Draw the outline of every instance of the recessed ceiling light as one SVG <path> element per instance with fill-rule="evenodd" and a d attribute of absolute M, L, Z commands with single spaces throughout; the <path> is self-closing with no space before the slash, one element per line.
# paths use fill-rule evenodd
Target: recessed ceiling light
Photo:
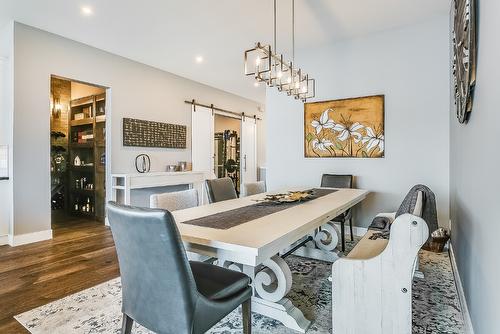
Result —
<path fill-rule="evenodd" d="M 196 62 L 198 63 L 202 63 L 204 59 L 203 58 L 202 56 L 197 56 L 195 59 Z"/>
<path fill-rule="evenodd" d="M 87 6 L 83 6 L 82 8 L 81 6 L 81 11 L 83 15 L 88 16 L 92 15 L 93 13 L 93 11 L 91 7 Z"/>
<path fill-rule="evenodd" d="M 254 82 L 254 86 L 257 87 L 259 87 L 259 83 L 258 82 Z"/>

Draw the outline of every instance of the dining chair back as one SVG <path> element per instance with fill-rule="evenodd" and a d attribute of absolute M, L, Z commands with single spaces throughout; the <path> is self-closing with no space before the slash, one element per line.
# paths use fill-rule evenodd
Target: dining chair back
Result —
<path fill-rule="evenodd" d="M 213 179 L 206 180 L 206 184 L 208 193 L 209 202 L 212 203 L 238 198 L 232 179 L 228 177 Z"/>
<path fill-rule="evenodd" d="M 353 175 L 324 174 L 323 173 L 321 181 L 321 187 L 342 188 L 352 188 L 353 182 Z M 345 250 L 345 222 L 348 221 L 349 222 L 351 242 L 354 240 L 353 234 L 352 217 L 352 212 L 350 208 L 346 211 L 332 220 L 340 223 L 341 227 L 341 249 L 343 253 Z"/>
<path fill-rule="evenodd" d="M 198 195 L 198 191 L 195 189 L 190 189 L 188 190 L 180 191 L 164 193 L 160 194 L 154 194 L 150 196 L 150 207 L 164 209 L 169 211 L 173 211 L 185 209 L 198 206 L 199 204 Z"/>
<path fill-rule="evenodd" d="M 265 181 L 260 181 L 256 182 L 244 183 L 242 187 L 242 196 L 249 196 L 266 192 L 266 186 Z"/>
<path fill-rule="evenodd" d="M 353 175 L 347 175 L 327 174 L 323 174 L 322 176 L 321 183 L 322 188 L 323 187 L 340 188 L 352 188 L 353 180 Z"/>

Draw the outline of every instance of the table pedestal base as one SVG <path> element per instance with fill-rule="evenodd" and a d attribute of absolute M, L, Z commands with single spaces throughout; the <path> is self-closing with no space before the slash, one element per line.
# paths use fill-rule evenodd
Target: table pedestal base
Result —
<path fill-rule="evenodd" d="M 311 323 L 303 314 L 289 299 L 284 297 L 290 292 L 292 284 L 292 274 L 289 267 L 283 258 L 279 255 L 275 255 L 267 260 L 257 267 L 239 264 L 219 258 L 218 263 L 220 266 L 244 273 L 249 276 L 252 280 L 253 295 L 252 300 L 252 311 L 269 317 L 277 320 L 287 327 L 303 333 L 307 330 Z M 332 223 L 328 223 L 312 233 L 313 240 L 308 242 L 302 247 L 294 251 L 293 254 L 306 257 L 333 263 L 339 258 L 336 248 L 339 238 L 339 232 L 337 227 Z M 288 249 L 293 249 L 293 245 Z"/>
<path fill-rule="evenodd" d="M 310 246 L 309 243 L 307 245 L 296 250 L 293 254 L 294 255 L 305 257 L 313 259 L 327 262 L 332 263 L 340 258 L 339 253 L 335 251 L 327 251 L 315 248 L 314 246 Z"/>
<path fill-rule="evenodd" d="M 263 262 L 261 266 L 256 267 L 245 265 L 241 265 L 222 260 L 221 263 L 224 267 L 243 272 L 252 279 L 253 296 L 252 299 L 252 311 L 266 316 L 279 321 L 287 327 L 303 333 L 305 333 L 311 322 L 305 318 L 303 314 L 289 299 L 284 297 L 290 292 L 292 284 L 292 275 L 289 266 L 279 255 L 276 255 Z"/>
<path fill-rule="evenodd" d="M 302 312 L 296 307 L 293 304 L 289 299 L 283 298 L 277 302 L 270 302 L 258 297 L 252 297 L 252 311 L 280 321 L 284 326 L 302 333 L 304 333 L 312 322 L 305 318 Z"/>
<path fill-rule="evenodd" d="M 292 253 L 296 255 L 332 263 L 340 258 L 339 254 L 341 254 L 336 248 L 340 239 L 340 232 L 337 226 L 330 222 L 323 225 L 317 230 L 312 233 L 313 241 L 308 242 L 302 247 Z"/>

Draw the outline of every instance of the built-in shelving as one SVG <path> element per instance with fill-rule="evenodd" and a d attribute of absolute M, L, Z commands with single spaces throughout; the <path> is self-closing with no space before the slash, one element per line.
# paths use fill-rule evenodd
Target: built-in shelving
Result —
<path fill-rule="evenodd" d="M 69 186 L 69 206 L 68 210 L 69 214 L 93 217 L 100 219 L 104 219 L 105 191 L 105 143 L 106 139 L 105 130 L 105 123 L 106 119 L 105 110 L 105 94 L 100 94 L 77 99 L 71 101 L 71 111 L 69 117 Z M 75 165 L 75 158 L 80 161 L 80 165 Z"/>

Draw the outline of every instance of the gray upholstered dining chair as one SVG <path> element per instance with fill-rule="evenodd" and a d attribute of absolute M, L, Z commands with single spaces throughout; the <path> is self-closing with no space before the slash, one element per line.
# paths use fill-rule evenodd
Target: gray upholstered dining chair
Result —
<path fill-rule="evenodd" d="M 242 186 L 242 196 L 249 196 L 266 192 L 266 185 L 265 181 L 260 181 L 256 182 L 244 183 Z"/>
<path fill-rule="evenodd" d="M 232 179 L 228 177 L 223 177 L 225 178 L 220 178 L 216 179 L 206 180 L 206 184 L 207 188 L 209 202 L 212 203 L 238 198 Z"/>
<path fill-rule="evenodd" d="M 157 208 L 164 209 L 169 211 L 173 211 L 195 207 L 199 205 L 198 195 L 198 191 L 195 189 L 190 189 L 188 190 L 180 191 L 164 193 L 160 194 L 154 194 L 150 196 L 150 208 Z"/>
<path fill-rule="evenodd" d="M 321 187 L 342 188 L 352 188 L 353 179 L 353 175 L 322 174 Z M 341 249 L 343 253 L 345 250 L 345 222 L 349 220 L 350 233 L 351 241 L 354 240 L 353 236 L 352 213 L 350 208 L 347 211 L 332 219 L 332 221 L 340 223 L 341 227 Z"/>
<path fill-rule="evenodd" d="M 240 305 L 243 304 L 243 323 L 244 333 L 250 333 L 251 329 L 251 299 L 252 291 L 249 277 L 241 273 L 202 262 L 188 262 L 186 255 L 175 221 L 171 213 L 165 210 L 140 208 L 119 205 L 109 201 L 107 208 L 108 215 L 119 261 L 122 289 L 122 308 L 123 316 L 122 333 L 131 333 L 132 326 L 135 321 L 148 329 L 157 333 L 204 333 L 224 317 Z"/>

